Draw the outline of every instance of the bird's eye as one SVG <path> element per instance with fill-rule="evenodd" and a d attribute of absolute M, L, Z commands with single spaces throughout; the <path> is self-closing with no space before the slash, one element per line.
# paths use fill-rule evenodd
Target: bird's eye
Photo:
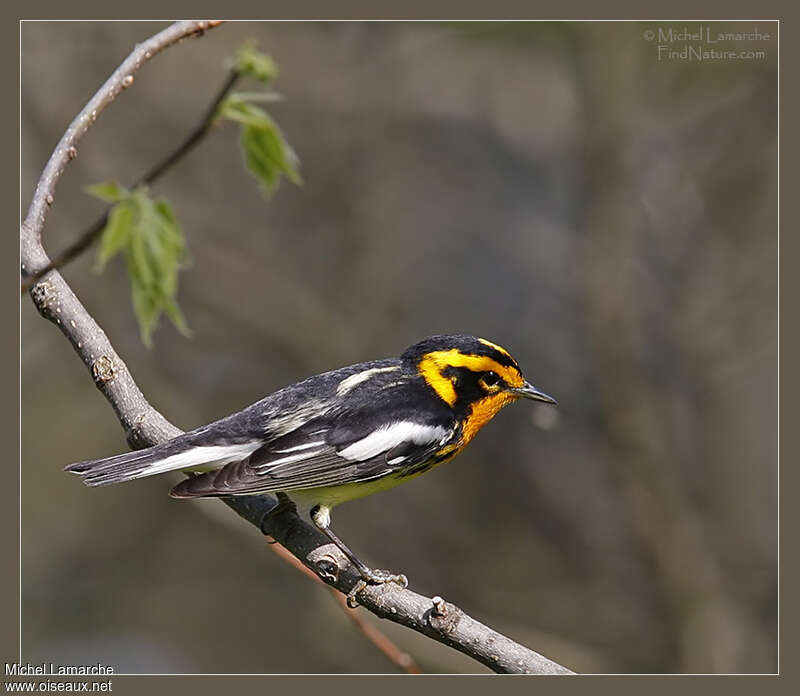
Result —
<path fill-rule="evenodd" d="M 500 377 L 494 372 L 491 371 L 484 374 L 483 378 L 483 382 L 488 386 L 494 386 L 500 382 Z"/>

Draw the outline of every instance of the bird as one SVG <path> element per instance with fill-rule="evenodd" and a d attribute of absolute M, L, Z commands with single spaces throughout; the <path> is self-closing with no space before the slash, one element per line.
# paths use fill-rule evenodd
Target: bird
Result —
<path fill-rule="evenodd" d="M 369 583 L 393 582 L 407 587 L 406 575 L 372 570 L 355 555 L 330 528 L 331 511 L 336 505 L 384 490 L 410 480 L 455 457 L 504 406 L 523 398 L 555 405 L 557 401 L 526 380 L 517 361 L 501 345 L 470 335 L 432 335 L 406 349 L 399 357 L 364 362 L 322 373 L 278 390 L 238 412 L 151 447 L 104 458 L 69 464 L 64 470 L 78 474 L 87 486 L 102 486 L 177 471 L 190 475 L 171 489 L 170 496 L 181 499 L 276 494 L 280 502 L 298 507 L 352 562 L 362 578 L 347 595 L 352 607 L 357 603 L 356 595 Z"/>

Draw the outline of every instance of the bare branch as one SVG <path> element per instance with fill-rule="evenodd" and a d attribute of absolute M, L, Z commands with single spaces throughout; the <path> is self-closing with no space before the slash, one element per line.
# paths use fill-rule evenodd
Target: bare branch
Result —
<path fill-rule="evenodd" d="M 93 379 L 116 413 L 133 448 L 151 446 L 172 438 L 181 432 L 149 404 L 105 334 L 80 302 L 59 272 L 53 269 L 32 285 L 30 295 L 40 314 L 57 325 L 89 370 Z M 358 601 L 377 616 L 402 624 L 466 654 L 497 672 L 512 673 L 567 674 L 569 670 L 472 619 L 458 608 L 436 597 L 432 599 L 390 583 L 385 585 L 370 585 L 358 594 Z M 215 24 L 210 22 L 179 22 L 139 45 L 97 93 L 72 123 L 58 145 L 41 177 L 21 232 L 21 268 L 24 276 L 33 276 L 50 263 L 41 241 L 47 208 L 52 202 L 56 184 L 70 158 L 69 154 L 97 116 L 123 89 L 125 80 L 148 58 L 183 37 L 198 33 Z M 269 516 L 275 501 L 268 496 L 243 496 L 223 500 L 226 504 L 251 523 L 274 538 L 324 581 L 345 594 L 360 580 L 359 572 L 324 535 L 287 508 Z"/>
<path fill-rule="evenodd" d="M 475 620 L 453 604 L 446 602 L 439 597 L 429 598 L 391 583 L 383 585 L 369 585 L 357 595 L 362 606 L 378 616 L 411 628 L 467 655 L 499 673 L 572 674 L 570 670 L 519 644 Z M 264 530 L 290 551 L 325 582 L 346 594 L 361 579 L 358 571 L 323 534 L 303 521 L 288 508 L 265 518 Z M 274 504 L 263 496 L 241 496 L 224 501 L 244 518 L 257 525 Z"/>

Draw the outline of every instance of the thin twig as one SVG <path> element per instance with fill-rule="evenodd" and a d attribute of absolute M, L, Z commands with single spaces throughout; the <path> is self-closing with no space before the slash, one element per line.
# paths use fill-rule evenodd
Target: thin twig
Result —
<path fill-rule="evenodd" d="M 422 670 L 410 654 L 403 650 L 383 633 L 366 622 L 358 612 L 348 607 L 345 596 L 332 587 L 325 585 L 337 603 L 349 619 L 364 636 L 368 640 L 393 663 L 409 674 L 422 674 Z M 304 565 L 284 547 L 277 543 L 272 543 L 268 546 L 275 554 L 314 581 L 324 585 L 319 576 Z"/>
<path fill-rule="evenodd" d="M 95 383 L 112 406 L 132 448 L 148 447 L 171 439 L 182 433 L 150 405 L 101 328 L 83 306 L 58 270 L 53 270 L 31 286 L 30 296 L 41 315 L 58 326 L 89 370 Z M 429 598 L 388 582 L 383 585 L 369 585 L 358 593 L 358 600 L 362 606 L 378 616 L 402 624 L 470 656 L 496 672 L 548 674 L 570 674 L 570 670 L 519 644 L 471 618 L 457 607 L 437 597 Z M 144 60 L 183 37 L 193 35 L 213 25 L 208 22 L 178 22 L 137 47 L 73 121 L 51 157 L 41 177 L 20 234 L 22 275 L 34 276 L 51 262 L 42 245 L 42 232 L 55 187 L 70 157 L 64 148 L 73 148 L 97 116 L 121 90 L 123 82 Z M 274 515 L 274 501 L 268 496 L 239 496 L 222 501 L 264 533 L 273 537 L 330 586 L 346 594 L 361 580 L 359 572 L 340 551 L 318 530 L 299 518 L 287 505 Z"/>
<path fill-rule="evenodd" d="M 134 189 L 139 186 L 153 183 L 165 172 L 195 147 L 211 130 L 219 106 L 240 78 L 242 74 L 233 67 L 229 74 L 194 130 L 158 163 L 136 181 L 129 188 Z M 20 287 L 23 294 L 43 275 L 56 268 L 60 268 L 79 255 L 93 244 L 107 224 L 110 207 L 73 242 L 65 249 L 54 257 L 46 267 L 23 279 Z"/>

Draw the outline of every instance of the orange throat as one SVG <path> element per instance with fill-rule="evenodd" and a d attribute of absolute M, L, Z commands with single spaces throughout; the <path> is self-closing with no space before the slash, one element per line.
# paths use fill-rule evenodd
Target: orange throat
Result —
<path fill-rule="evenodd" d="M 507 392 L 501 392 L 486 397 L 474 403 L 470 413 L 464 421 L 460 447 L 464 447 L 474 438 L 478 431 L 496 415 L 503 407 L 517 399 L 515 396 Z"/>

